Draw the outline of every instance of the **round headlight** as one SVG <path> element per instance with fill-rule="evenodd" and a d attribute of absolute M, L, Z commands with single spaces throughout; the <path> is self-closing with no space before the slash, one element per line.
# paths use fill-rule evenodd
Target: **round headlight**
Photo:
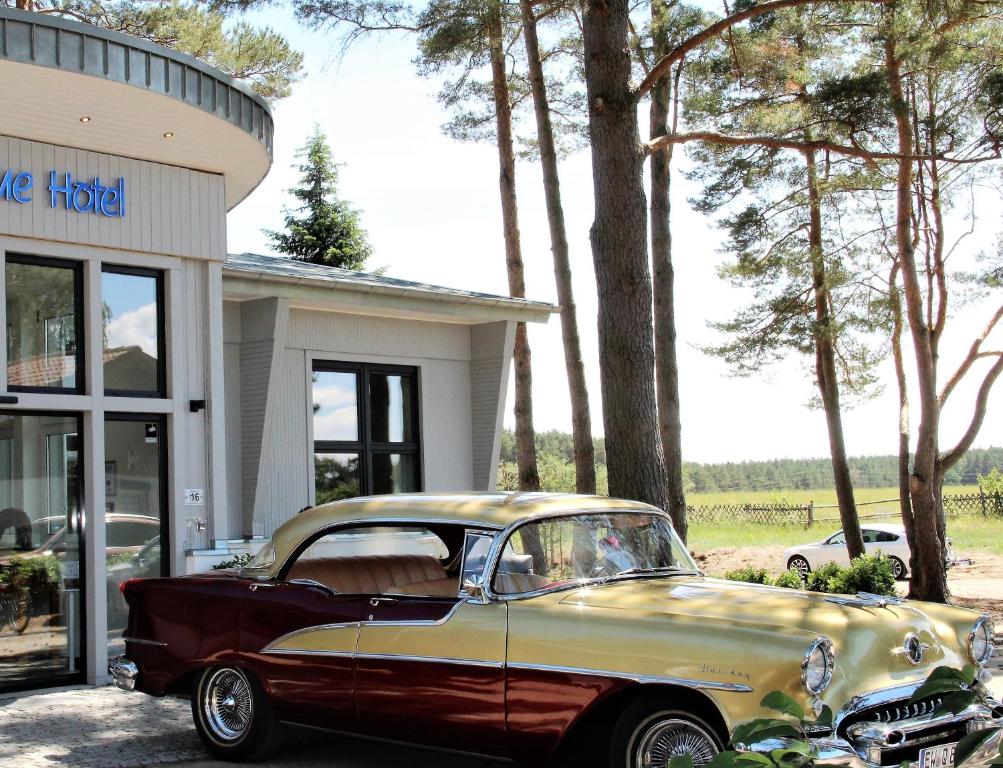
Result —
<path fill-rule="evenodd" d="M 816 695 L 824 691 L 831 683 L 834 665 L 834 657 L 832 641 L 828 637 L 820 636 L 809 645 L 805 652 L 802 664 L 802 685 L 809 694 Z"/>
<path fill-rule="evenodd" d="M 994 648 L 994 628 L 991 618 L 987 615 L 983 615 L 978 619 L 969 636 L 968 645 L 969 654 L 972 661 L 979 666 L 985 665 L 992 656 Z"/>

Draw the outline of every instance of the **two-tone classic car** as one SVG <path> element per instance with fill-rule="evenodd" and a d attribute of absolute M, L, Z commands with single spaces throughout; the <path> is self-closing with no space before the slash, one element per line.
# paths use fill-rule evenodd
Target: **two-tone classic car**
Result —
<path fill-rule="evenodd" d="M 551 765 L 576 749 L 613 768 L 665 768 L 673 755 L 689 754 L 699 768 L 723 748 L 735 726 L 770 714 L 761 705 L 765 693 L 781 690 L 816 714 L 831 707 L 834 722 L 808 726 L 823 761 L 859 768 L 915 763 L 919 768 L 950 767 L 955 743 L 971 730 L 1003 724 L 1003 710 L 980 685 L 980 701 L 953 715 L 942 716 L 934 699 L 906 703 L 934 667 L 984 666 L 992 654 L 993 629 L 988 619 L 964 610 L 887 598 L 828 596 L 715 580 L 702 576 L 663 512 L 640 503 L 592 497 L 527 494 L 426 495 L 353 499 L 307 510 L 283 525 L 250 564 L 239 570 L 167 579 L 131 579 L 122 588 L 130 608 L 125 655 L 111 665 L 118 686 L 151 694 L 190 696 L 196 729 L 210 752 L 233 761 L 259 758 L 276 747 L 286 722 Z M 986 764 L 986 751 L 964 765 Z"/>

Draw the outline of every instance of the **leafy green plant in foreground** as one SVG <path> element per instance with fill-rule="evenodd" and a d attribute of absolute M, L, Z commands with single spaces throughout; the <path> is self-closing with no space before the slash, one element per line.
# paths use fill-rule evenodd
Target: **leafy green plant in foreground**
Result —
<path fill-rule="evenodd" d="M 764 697 L 760 706 L 778 713 L 778 717 L 756 719 L 740 725 L 732 732 L 728 750 L 716 755 L 705 768 L 805 768 L 824 765 L 808 736 L 810 730 L 833 727 L 833 713 L 829 707 L 824 707 L 816 719 L 810 719 L 800 704 L 781 691 L 773 691 Z M 942 704 L 932 716 L 959 712 L 981 700 L 982 692 L 973 666 L 960 670 L 942 666 L 935 669 L 911 697 L 910 702 L 922 700 L 932 696 L 942 696 Z M 956 750 L 955 765 L 960 766 L 1003 729 L 991 728 L 971 733 L 960 740 Z M 746 746 L 767 742 L 772 739 L 786 740 L 785 746 L 761 752 L 748 750 Z M 689 754 L 672 758 L 668 768 L 694 768 Z M 987 765 L 1003 768 L 1003 740 L 998 753 Z"/>

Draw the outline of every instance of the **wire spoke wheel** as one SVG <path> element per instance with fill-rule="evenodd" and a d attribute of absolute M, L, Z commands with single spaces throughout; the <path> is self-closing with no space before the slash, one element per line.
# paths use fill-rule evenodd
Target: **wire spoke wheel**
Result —
<path fill-rule="evenodd" d="M 719 751 L 714 738 L 695 723 L 687 720 L 673 718 L 652 721 L 640 735 L 637 741 L 637 747 L 633 756 L 632 768 L 667 768 L 672 758 L 687 755 L 691 757 L 695 768 L 704 768 Z"/>
<path fill-rule="evenodd" d="M 243 739 L 252 723 L 254 711 L 253 695 L 248 680 L 239 669 L 225 668 L 214 672 L 203 688 L 202 706 L 206 725 L 212 732 L 214 737 L 223 742 L 233 743 Z"/>

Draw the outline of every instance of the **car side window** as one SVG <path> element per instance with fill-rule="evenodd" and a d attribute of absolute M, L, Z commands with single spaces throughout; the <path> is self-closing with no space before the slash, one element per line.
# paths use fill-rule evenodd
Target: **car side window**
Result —
<path fill-rule="evenodd" d="M 877 533 L 876 541 L 881 542 L 894 542 L 899 540 L 899 537 L 895 534 L 890 532 L 882 531 Z"/>
<path fill-rule="evenodd" d="M 335 530 L 315 540 L 298 556 L 286 573 L 286 581 L 314 582 L 342 594 L 389 595 L 427 597 L 457 597 L 459 592 L 459 569 L 449 572 L 450 564 L 459 559 L 453 556 L 443 538 L 427 528 L 390 526 Z"/>
<path fill-rule="evenodd" d="M 463 563 L 460 584 L 465 585 L 470 581 L 483 577 L 484 571 L 491 546 L 494 541 L 495 535 L 482 532 L 476 532 L 468 531 L 465 538 Z"/>
<path fill-rule="evenodd" d="M 840 545 L 845 544 L 845 536 L 843 532 L 839 532 L 829 538 L 826 543 L 830 545 Z"/>
<path fill-rule="evenodd" d="M 881 539 L 878 531 L 864 529 L 866 530 L 862 530 L 862 538 L 865 543 L 874 543 L 884 540 Z"/>

